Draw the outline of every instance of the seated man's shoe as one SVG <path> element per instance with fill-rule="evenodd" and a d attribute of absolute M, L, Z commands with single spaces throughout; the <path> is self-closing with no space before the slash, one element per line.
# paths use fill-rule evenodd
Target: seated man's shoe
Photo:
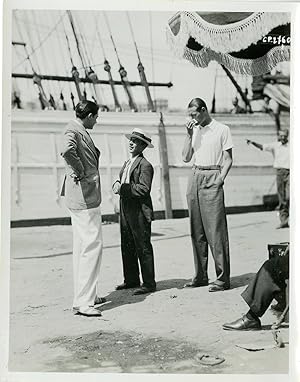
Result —
<path fill-rule="evenodd" d="M 140 283 L 135 284 L 131 284 L 123 283 L 121 284 L 115 287 L 117 288 L 114 289 L 119 290 L 129 289 L 133 288 L 140 287 Z"/>
<path fill-rule="evenodd" d="M 227 323 L 223 324 L 223 329 L 226 330 L 237 330 L 241 331 L 260 330 L 261 328 L 261 323 L 259 319 L 249 318 L 245 314 L 244 316 L 230 323 Z"/>
<path fill-rule="evenodd" d="M 76 313 L 74 314 L 79 315 L 80 315 L 88 317 L 97 317 L 102 316 L 101 311 L 93 307 L 80 307 Z"/>
<path fill-rule="evenodd" d="M 192 281 L 187 283 L 182 287 L 187 288 L 193 288 L 206 286 L 208 285 L 208 281 L 204 281 L 200 283 L 198 282 L 197 282 Z"/>
<path fill-rule="evenodd" d="M 139 295 L 155 292 L 156 290 L 156 288 L 151 288 L 142 286 L 142 287 L 136 290 L 133 294 L 134 295 Z"/>
<path fill-rule="evenodd" d="M 229 289 L 229 286 L 216 284 L 214 283 L 212 283 L 209 288 L 209 292 L 217 292 L 227 290 Z"/>
<path fill-rule="evenodd" d="M 103 304 L 107 301 L 106 298 L 102 297 L 100 297 L 96 296 L 94 301 L 94 305 L 98 305 Z"/>
<path fill-rule="evenodd" d="M 276 227 L 276 229 L 289 228 L 289 224 L 287 223 L 283 223 L 285 224 L 280 224 L 280 225 Z"/>

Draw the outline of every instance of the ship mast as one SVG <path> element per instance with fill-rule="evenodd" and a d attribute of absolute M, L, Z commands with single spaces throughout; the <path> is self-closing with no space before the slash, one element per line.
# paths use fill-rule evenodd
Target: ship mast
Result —
<path fill-rule="evenodd" d="M 47 97 L 43 88 L 41 81 L 41 77 L 39 76 L 34 68 L 30 55 L 28 51 L 26 43 L 20 43 L 12 42 L 13 45 L 19 45 L 23 46 L 26 54 L 26 58 L 28 61 L 30 65 L 32 70 L 33 76 L 32 76 L 34 85 L 37 85 L 39 95 L 39 99 L 41 104 L 42 109 L 48 109 L 50 106 L 49 101 L 48 103 Z M 16 26 L 18 30 L 20 36 L 22 36 L 22 34 L 19 28 L 19 26 L 17 18 L 15 12 L 14 13 L 14 17 Z"/>
<path fill-rule="evenodd" d="M 122 84 L 126 94 L 127 95 L 130 109 L 134 112 L 138 111 L 136 104 L 135 104 L 131 90 L 130 84 L 127 77 L 127 72 L 121 63 L 116 47 L 112 34 L 107 16 L 105 12 L 103 12 L 107 26 L 110 36 L 117 58 L 120 68 L 119 66 L 119 71 L 121 79 Z"/>
<path fill-rule="evenodd" d="M 129 12 L 126 12 L 127 17 L 132 37 L 138 59 L 138 66 L 137 66 L 139 73 L 142 85 L 144 86 L 148 103 L 148 110 L 154 112 L 155 108 L 152 100 L 149 88 L 149 84 L 148 84 L 143 64 L 142 64 L 141 60 L 136 41 L 135 40 L 134 34 L 129 14 Z"/>
<path fill-rule="evenodd" d="M 96 17 L 95 18 L 96 28 L 97 36 L 99 40 L 101 46 L 104 59 L 104 69 L 108 74 L 108 78 L 112 93 L 114 101 L 115 109 L 116 112 L 118 112 L 122 111 L 122 109 L 119 102 L 115 88 L 115 84 L 111 73 L 111 67 L 108 60 L 107 60 L 105 52 L 104 47 L 100 33 L 98 27 L 98 25 Z"/>

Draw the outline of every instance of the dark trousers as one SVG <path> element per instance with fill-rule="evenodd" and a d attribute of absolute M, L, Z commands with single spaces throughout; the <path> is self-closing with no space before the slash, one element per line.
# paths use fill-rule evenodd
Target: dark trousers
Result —
<path fill-rule="evenodd" d="M 285 225 L 288 224 L 289 218 L 289 197 L 290 191 L 289 193 L 290 183 L 290 170 L 288 169 L 280 168 L 278 169 L 277 170 L 277 189 L 279 201 L 279 212 L 281 225 Z"/>
<path fill-rule="evenodd" d="M 208 266 L 208 245 L 210 247 L 215 264 L 215 269 L 217 278 L 215 282 L 229 288 L 230 284 L 230 269 L 229 246 L 227 223 L 224 202 L 224 197 L 223 186 L 215 183 L 220 174 L 220 169 L 203 170 L 193 167 L 188 186 L 187 193 L 187 199 L 189 212 L 191 236 L 194 258 L 195 270 L 194 283 L 206 283 L 208 280 L 207 270 Z"/>
<path fill-rule="evenodd" d="M 139 202 L 129 199 L 120 198 L 120 219 L 121 241 L 121 245 L 123 268 L 124 282 L 129 285 L 136 285 L 140 284 L 139 269 L 139 263 L 140 265 L 143 283 L 143 286 L 151 288 L 156 288 L 154 269 L 154 261 L 153 250 L 151 242 L 151 222 L 147 221 L 141 209 Z"/>
<path fill-rule="evenodd" d="M 253 313 L 259 317 L 261 317 L 266 311 L 274 298 L 279 299 L 284 294 L 286 286 L 285 280 L 289 278 L 289 256 L 277 256 L 266 261 L 259 270 L 253 280 L 249 284 L 245 290 L 241 295 L 250 308 Z"/>

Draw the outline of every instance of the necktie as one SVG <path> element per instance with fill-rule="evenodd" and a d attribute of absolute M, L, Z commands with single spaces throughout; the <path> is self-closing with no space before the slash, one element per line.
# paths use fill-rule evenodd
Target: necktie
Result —
<path fill-rule="evenodd" d="M 121 180 L 121 183 L 125 183 L 125 182 L 127 178 L 128 173 L 130 166 L 131 161 L 129 160 L 128 160 L 124 169 L 123 172 Z"/>

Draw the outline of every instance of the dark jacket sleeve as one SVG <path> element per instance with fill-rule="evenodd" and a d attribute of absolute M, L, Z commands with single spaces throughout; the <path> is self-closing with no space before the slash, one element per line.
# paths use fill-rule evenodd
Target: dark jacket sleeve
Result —
<path fill-rule="evenodd" d="M 71 167 L 74 172 L 76 176 L 81 177 L 84 175 L 84 167 L 82 163 L 80 158 L 77 153 L 77 137 L 75 132 L 70 130 L 66 130 L 63 136 L 62 142 L 61 153 L 62 156 L 70 167 Z"/>
<path fill-rule="evenodd" d="M 120 190 L 120 196 L 127 198 L 141 198 L 146 196 L 150 194 L 152 182 L 154 171 L 152 165 L 148 162 L 141 162 L 140 167 L 140 173 L 138 181 L 131 180 L 130 183 L 122 183 Z"/>

